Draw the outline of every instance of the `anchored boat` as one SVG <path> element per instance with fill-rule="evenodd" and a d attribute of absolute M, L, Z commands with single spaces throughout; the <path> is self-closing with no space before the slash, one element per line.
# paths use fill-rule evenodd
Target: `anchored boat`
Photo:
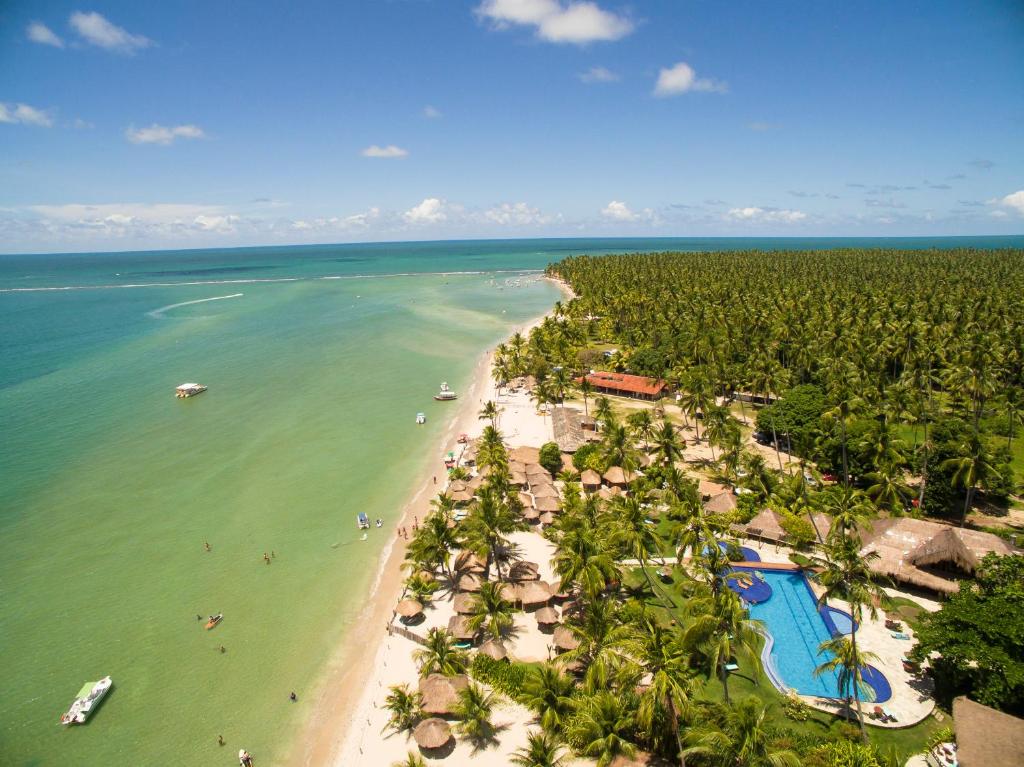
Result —
<path fill-rule="evenodd" d="M 186 383 L 176 387 L 176 398 L 188 398 L 206 391 L 208 387 L 198 383 Z"/>
<path fill-rule="evenodd" d="M 216 615 L 211 615 L 208 621 L 205 625 L 205 629 L 208 630 L 212 629 L 220 623 L 223 619 L 223 613 L 220 613 Z"/>
<path fill-rule="evenodd" d="M 449 401 L 457 399 L 457 394 L 449 388 L 447 382 L 442 382 L 439 393 L 433 397 L 434 399 L 440 401 Z"/>
<path fill-rule="evenodd" d="M 370 525 L 369 519 L 365 513 L 359 512 L 357 515 L 357 524 L 360 529 L 369 529 Z"/>
<path fill-rule="evenodd" d="M 416 424 L 425 424 L 426 420 L 426 415 L 420 411 L 416 416 Z"/>
<path fill-rule="evenodd" d="M 112 678 L 108 676 L 96 682 L 87 682 L 82 688 L 66 713 L 61 716 L 60 723 L 65 725 L 76 724 L 83 724 L 90 715 L 98 706 L 100 702 L 109 691 L 112 685 Z"/>

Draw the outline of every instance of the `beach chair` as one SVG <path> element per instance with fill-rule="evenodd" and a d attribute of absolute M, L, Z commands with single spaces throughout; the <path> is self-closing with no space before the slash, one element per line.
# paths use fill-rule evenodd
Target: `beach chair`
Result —
<path fill-rule="evenodd" d="M 904 632 L 900 632 L 892 631 L 890 634 L 892 638 L 899 640 L 909 640 L 911 639 L 910 635 Z"/>
<path fill-rule="evenodd" d="M 882 711 L 885 717 L 885 721 L 897 722 L 899 721 L 894 713 L 888 708 L 883 706 Z"/>
<path fill-rule="evenodd" d="M 725 670 L 731 673 L 739 670 L 738 664 L 734 663 L 730 663 L 725 665 Z"/>

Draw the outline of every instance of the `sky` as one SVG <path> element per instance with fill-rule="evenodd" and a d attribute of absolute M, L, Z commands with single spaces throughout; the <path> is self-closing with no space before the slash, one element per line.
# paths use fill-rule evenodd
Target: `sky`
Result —
<path fill-rule="evenodd" d="M 6 2 L 0 3 L 0 252 L 45 252 L 432 239 L 580 236 L 870 236 L 1017 234 L 1024 232 L 1024 4 L 1018 0 L 789 2 L 686 0 L 306 0 L 302 2 Z"/>

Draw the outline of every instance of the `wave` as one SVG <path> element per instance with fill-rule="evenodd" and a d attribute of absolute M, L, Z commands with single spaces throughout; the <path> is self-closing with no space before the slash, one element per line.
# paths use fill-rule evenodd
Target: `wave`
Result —
<path fill-rule="evenodd" d="M 177 303 L 165 306 L 147 313 L 147 316 L 154 318 L 162 318 L 167 311 L 183 306 L 213 301 L 235 298 L 243 296 L 243 292 L 234 294 L 206 298 Z"/>

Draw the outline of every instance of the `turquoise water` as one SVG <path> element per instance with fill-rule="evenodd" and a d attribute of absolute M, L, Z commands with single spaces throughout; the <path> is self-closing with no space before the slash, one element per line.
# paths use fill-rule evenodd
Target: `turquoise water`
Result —
<path fill-rule="evenodd" d="M 239 746 L 248 748 L 262 765 L 273 764 L 310 710 L 308 693 L 359 611 L 377 560 L 416 478 L 433 456 L 451 409 L 430 399 L 442 379 L 463 390 L 480 354 L 528 320 L 548 310 L 560 295 L 551 284 L 520 276 L 573 253 L 736 247 L 831 247 L 843 245 L 1007 245 L 1006 238 L 943 241 L 755 240 L 550 240 L 414 243 L 0 257 L 0 605 L 0 655 L 6 678 L 0 702 L 0 762 L 6 765 L 231 764 Z M 87 726 L 65 730 L 55 723 L 83 682 L 112 674 L 116 687 Z M 360 510 L 387 523 L 362 543 L 353 520 Z M 187 380 L 208 384 L 209 391 L 189 401 L 175 400 L 172 387 Z M 194 617 L 221 611 L 225 622 L 208 634 Z M 413 424 L 419 410 L 428 414 L 426 427 Z"/>
<path fill-rule="evenodd" d="M 841 697 L 838 686 L 838 673 L 826 673 L 816 677 L 813 670 L 830 658 L 831 654 L 819 651 L 819 646 L 832 637 L 831 629 L 821 615 L 803 574 L 797 571 L 764 570 L 760 573 L 771 589 L 771 597 L 765 601 L 749 605 L 750 616 L 763 622 L 774 640 L 771 652 L 771 671 L 784 686 L 804 695 L 834 698 Z M 864 676 L 875 691 L 875 700 L 882 703 L 890 697 L 889 684 L 876 669 L 868 667 Z"/>

